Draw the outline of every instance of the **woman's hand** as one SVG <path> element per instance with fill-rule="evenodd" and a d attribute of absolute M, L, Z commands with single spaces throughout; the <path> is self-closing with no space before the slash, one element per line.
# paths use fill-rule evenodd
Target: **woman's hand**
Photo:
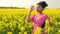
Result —
<path fill-rule="evenodd" d="M 31 13 L 34 9 L 34 6 L 31 6 L 30 11 Z"/>

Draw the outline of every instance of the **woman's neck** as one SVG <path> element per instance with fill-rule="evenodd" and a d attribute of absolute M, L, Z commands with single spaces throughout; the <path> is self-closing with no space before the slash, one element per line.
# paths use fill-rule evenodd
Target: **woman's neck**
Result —
<path fill-rule="evenodd" d="M 44 14 L 41 12 L 39 13 L 37 14 Z"/>

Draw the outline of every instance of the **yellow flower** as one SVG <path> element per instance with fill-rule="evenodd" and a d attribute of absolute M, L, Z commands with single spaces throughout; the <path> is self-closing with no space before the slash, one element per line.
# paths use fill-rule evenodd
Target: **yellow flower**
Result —
<path fill-rule="evenodd" d="M 21 29 L 21 31 L 25 31 L 25 27 L 22 26 Z"/>
<path fill-rule="evenodd" d="M 57 31 L 60 32 L 60 30 Z"/>
<path fill-rule="evenodd" d="M 27 34 L 27 31 L 25 31 L 24 34 Z"/>
<path fill-rule="evenodd" d="M 18 28 L 20 31 L 21 25 L 21 24 L 18 24 Z"/>
<path fill-rule="evenodd" d="M 19 34 L 22 34 L 22 32 L 19 32 Z"/>
<path fill-rule="evenodd" d="M 36 32 L 35 30 L 34 34 L 41 34 L 41 28 L 39 27 L 37 27 Z"/>
<path fill-rule="evenodd" d="M 8 34 L 12 34 L 12 32 L 7 32 Z"/>

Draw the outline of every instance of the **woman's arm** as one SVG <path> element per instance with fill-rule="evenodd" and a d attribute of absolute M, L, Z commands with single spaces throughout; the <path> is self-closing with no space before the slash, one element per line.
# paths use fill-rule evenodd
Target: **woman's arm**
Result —
<path fill-rule="evenodd" d="M 49 22 L 50 26 L 52 27 L 53 26 L 53 22 Z"/>
<path fill-rule="evenodd" d="M 54 25 L 53 21 L 48 15 L 47 18 L 51 27 Z"/>
<path fill-rule="evenodd" d="M 49 23 L 51 27 L 54 25 L 53 20 L 52 19 L 48 17 Z"/>
<path fill-rule="evenodd" d="M 28 22 L 32 21 L 31 16 L 30 18 L 31 13 L 33 10 L 34 6 L 31 6 L 30 11 L 28 13 L 26 20 Z"/>
<path fill-rule="evenodd" d="M 54 25 L 53 21 L 51 21 L 51 18 L 49 22 L 49 23 L 51 27 Z"/>

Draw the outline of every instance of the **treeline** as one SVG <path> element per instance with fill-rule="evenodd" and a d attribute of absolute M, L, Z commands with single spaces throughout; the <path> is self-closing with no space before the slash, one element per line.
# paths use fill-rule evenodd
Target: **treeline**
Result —
<path fill-rule="evenodd" d="M 22 7 L 0 7 L 0 9 L 25 9 L 25 7 L 20 8 Z"/>

